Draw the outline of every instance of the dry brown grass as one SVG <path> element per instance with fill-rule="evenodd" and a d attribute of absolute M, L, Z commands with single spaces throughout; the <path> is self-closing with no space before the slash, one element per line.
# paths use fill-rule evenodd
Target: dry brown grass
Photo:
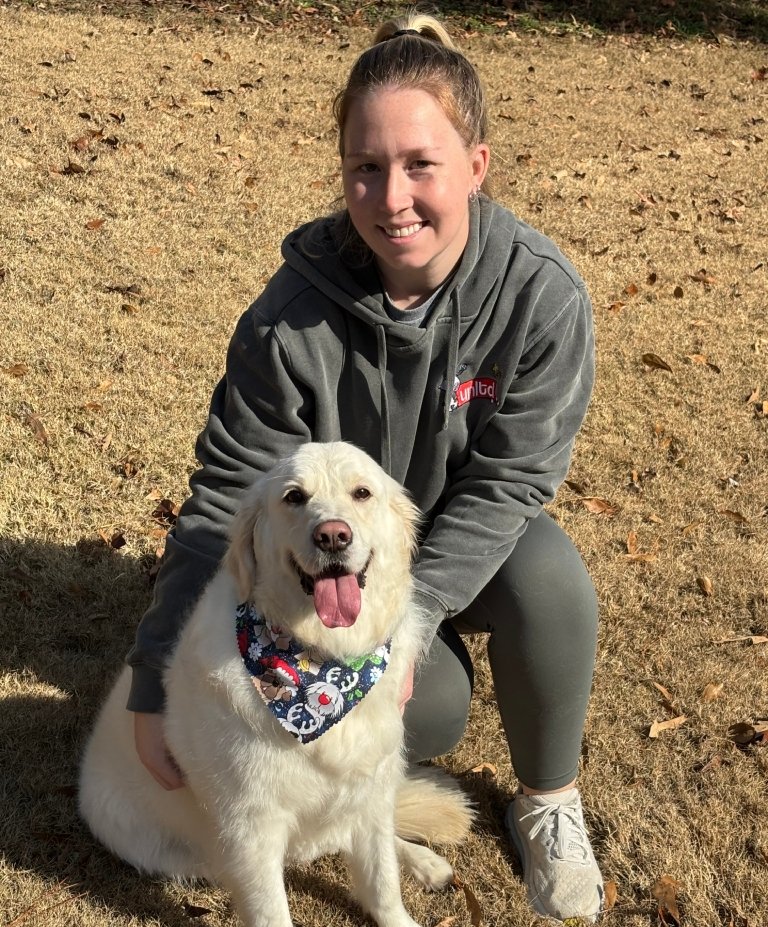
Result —
<path fill-rule="evenodd" d="M 0 455 L 1 799 L 0 921 L 8 927 L 190 924 L 193 905 L 210 910 L 197 922 L 219 926 L 232 920 L 224 894 L 201 887 L 176 887 L 135 875 L 94 844 L 75 813 L 76 762 L 94 710 L 129 643 L 150 593 L 147 574 L 164 530 L 152 516 L 159 497 L 181 500 L 194 463 L 192 450 L 234 321 L 277 264 L 282 233 L 325 210 L 339 191 L 328 101 L 366 37 L 364 33 L 250 35 L 247 31 L 163 21 L 0 8 L 0 307 Z M 733 745 L 728 728 L 768 716 L 768 645 L 721 640 L 768 634 L 768 341 L 767 81 L 754 79 L 768 63 L 766 46 L 628 38 L 522 37 L 471 39 L 464 46 L 488 83 L 492 105 L 497 198 L 557 240 L 587 278 L 594 298 L 599 342 L 599 384 L 570 475 L 552 510 L 584 551 L 602 602 L 602 632 L 581 783 L 604 876 L 617 884 L 618 902 L 605 923 L 638 927 L 659 923 L 652 888 L 661 875 L 677 879 L 684 925 L 762 927 L 768 908 L 768 747 Z M 482 810 L 476 833 L 455 856 L 458 872 L 482 905 L 484 925 L 533 924 L 500 816 L 514 786 L 482 653 L 477 646 L 478 687 L 468 736 L 446 763 L 462 777 Z M 290 895 L 298 924 L 348 927 L 360 920 L 341 890 L 345 877 L 331 861 L 292 875 Z M 428 897 L 406 884 L 407 904 L 424 925 L 471 923 L 461 894 Z M 650 739 L 648 726 L 677 715 L 687 722 Z M 605 499 L 615 514 L 590 513 L 584 498 Z M 653 369 L 640 360 L 645 353 L 658 354 L 671 369 Z M 499 774 L 465 772 L 483 761 L 496 765 Z M 701 698 L 709 683 L 723 686 L 714 702 Z"/>

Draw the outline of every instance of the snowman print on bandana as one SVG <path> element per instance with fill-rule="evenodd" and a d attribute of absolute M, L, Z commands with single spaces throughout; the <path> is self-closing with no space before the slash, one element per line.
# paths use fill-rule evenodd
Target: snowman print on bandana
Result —
<path fill-rule="evenodd" d="M 362 700 L 381 676 L 388 664 L 392 642 L 387 641 L 371 653 L 346 663 L 316 657 L 279 627 L 270 626 L 247 602 L 236 607 L 236 630 L 238 646 L 245 667 L 251 676 L 254 687 L 282 727 L 302 743 L 309 743 L 326 732 Z"/>

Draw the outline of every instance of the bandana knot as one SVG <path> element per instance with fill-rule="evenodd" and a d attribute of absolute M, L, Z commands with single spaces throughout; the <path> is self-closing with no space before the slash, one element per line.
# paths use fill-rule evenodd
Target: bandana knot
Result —
<path fill-rule="evenodd" d="M 306 744 L 318 738 L 351 711 L 370 691 L 387 667 L 391 651 L 390 639 L 371 652 L 347 663 L 320 658 L 279 627 L 271 625 L 247 602 L 236 607 L 236 630 L 238 646 L 245 667 L 251 676 L 254 687 L 282 727 L 302 743 Z"/>

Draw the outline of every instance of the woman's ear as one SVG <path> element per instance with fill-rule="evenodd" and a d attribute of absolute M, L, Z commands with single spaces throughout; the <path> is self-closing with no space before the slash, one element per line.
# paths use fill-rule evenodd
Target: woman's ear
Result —
<path fill-rule="evenodd" d="M 244 507 L 235 518 L 232 525 L 230 545 L 224 557 L 224 564 L 235 579 L 240 603 L 250 599 L 257 577 L 257 565 L 254 547 L 255 540 L 254 535 L 261 509 L 258 497 L 252 494 Z"/>
<path fill-rule="evenodd" d="M 473 189 L 481 187 L 486 176 L 488 170 L 490 158 L 490 147 L 485 143 L 480 143 L 470 152 L 470 162 L 472 177 Z"/>

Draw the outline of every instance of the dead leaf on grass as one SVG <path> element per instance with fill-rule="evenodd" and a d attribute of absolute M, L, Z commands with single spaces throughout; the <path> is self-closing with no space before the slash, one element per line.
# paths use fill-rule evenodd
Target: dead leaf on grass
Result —
<path fill-rule="evenodd" d="M 7 374 L 16 378 L 20 378 L 28 373 L 30 368 L 25 363 L 16 363 L 7 367 L 1 368 L 3 373 Z"/>
<path fill-rule="evenodd" d="M 603 912 L 609 912 L 615 907 L 618 897 L 618 892 L 617 883 L 614 881 L 608 881 L 604 883 L 604 897 Z"/>
<path fill-rule="evenodd" d="M 730 739 L 739 746 L 744 747 L 754 743 L 763 744 L 767 741 L 765 736 L 768 731 L 768 724 L 764 721 L 757 721 L 753 723 L 745 722 L 739 722 L 734 724 L 729 727 L 728 731 Z"/>
<path fill-rule="evenodd" d="M 681 726 L 687 722 L 687 716 L 682 715 L 662 722 L 654 721 L 649 728 L 648 737 L 653 739 L 658 738 L 659 734 L 666 731 L 675 729 Z"/>
<path fill-rule="evenodd" d="M 465 899 L 470 918 L 471 927 L 481 927 L 482 923 L 482 910 L 476 897 L 472 891 L 458 876 L 454 875 L 453 884 L 455 888 L 460 889 L 464 892 Z"/>
<path fill-rule="evenodd" d="M 714 702 L 719 697 L 722 692 L 724 685 L 723 683 L 708 683 L 703 690 L 701 694 L 701 700 L 706 703 Z"/>
<path fill-rule="evenodd" d="M 31 429 L 37 440 L 46 445 L 49 443 L 49 436 L 40 417 L 34 413 L 30 413 L 25 416 L 24 421 Z"/>
<path fill-rule="evenodd" d="M 717 513 L 724 516 L 730 520 L 740 524 L 747 524 L 750 520 L 739 512 L 727 509 L 719 509 Z"/>
<path fill-rule="evenodd" d="M 600 515 L 604 515 L 611 517 L 618 513 L 619 507 L 610 503 L 608 500 L 597 497 L 584 497 L 581 501 L 584 506 L 591 514 Z"/>
<path fill-rule="evenodd" d="M 105 223 L 105 220 L 100 218 L 95 218 L 88 221 L 85 225 L 86 229 L 94 231 L 102 228 Z"/>
<path fill-rule="evenodd" d="M 706 597 L 711 597 L 714 593 L 714 587 L 712 579 L 706 575 L 696 576 L 696 582 L 699 588 Z"/>
<path fill-rule="evenodd" d="M 642 362 L 648 367 L 654 369 L 661 369 L 672 373 L 672 369 L 670 365 L 658 355 L 652 352 L 645 352 L 641 358 Z"/>
<path fill-rule="evenodd" d="M 99 536 L 105 544 L 115 551 L 125 546 L 127 542 L 122 532 L 120 531 L 113 532 L 111 535 L 102 530 L 98 531 Z"/>
<path fill-rule="evenodd" d="M 183 899 L 182 906 L 186 915 L 191 918 L 198 918 L 206 915 L 212 913 L 212 909 L 193 904 L 188 899 Z"/>
<path fill-rule="evenodd" d="M 653 886 L 652 891 L 653 896 L 659 903 L 658 909 L 659 917 L 662 923 L 671 927 L 678 927 L 681 923 L 681 916 L 677 901 L 677 895 L 682 883 L 666 875 L 660 877 Z M 670 915 L 673 920 L 669 919 Z"/>
<path fill-rule="evenodd" d="M 497 777 L 498 771 L 496 766 L 487 762 L 482 762 L 471 769 L 471 772 L 481 774 L 488 773 L 493 778 Z"/>
<path fill-rule="evenodd" d="M 435 927 L 455 927 L 457 920 L 456 916 L 450 915 L 439 922 Z"/>
<path fill-rule="evenodd" d="M 734 642 L 748 642 L 752 645 L 756 645 L 768 643 L 768 636 L 758 635 L 747 635 L 745 636 L 741 636 L 723 639 L 713 642 L 717 644 L 722 644 Z"/>

